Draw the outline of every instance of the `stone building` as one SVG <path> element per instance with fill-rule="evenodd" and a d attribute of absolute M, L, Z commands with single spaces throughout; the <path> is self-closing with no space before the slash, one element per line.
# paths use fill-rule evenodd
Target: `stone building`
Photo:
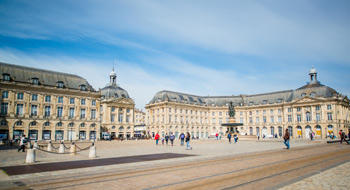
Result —
<path fill-rule="evenodd" d="M 116 74 L 113 70 L 110 74 L 110 83 L 105 86 L 105 87 L 101 89 L 101 111 L 102 119 L 101 126 L 103 131 L 111 134 L 112 138 L 130 138 L 134 136 L 134 124 L 135 108 L 134 110 L 135 105 L 134 101 L 130 98 L 128 92 L 119 86 L 117 84 L 117 78 Z"/>
<path fill-rule="evenodd" d="M 23 134 L 34 140 L 55 140 L 98 139 L 100 131 L 100 117 L 99 112 L 100 100 L 99 102 L 100 94 L 94 90 L 90 84 L 84 79 L 76 75 L 14 65 L 0 63 L 0 68 L 1 101 L 0 132 L 1 136 L 11 139 L 17 139 Z"/>
<path fill-rule="evenodd" d="M 221 123 L 228 122 L 228 105 L 232 101 L 235 107 L 236 113 L 235 118 L 237 122 L 244 124 L 238 129 L 241 135 L 257 135 L 263 137 L 282 136 L 286 128 L 289 128 L 292 138 L 310 138 L 310 133 L 314 133 L 315 138 L 325 138 L 331 134 L 337 135 L 340 130 L 349 128 L 349 99 L 337 92 L 333 89 L 320 83 L 317 79 L 317 71 L 313 68 L 309 72 L 310 80 L 306 85 L 294 90 L 289 90 L 260 94 L 232 96 L 200 96 L 168 91 L 159 91 L 146 106 L 146 124 L 152 135 L 158 132 L 162 135 L 166 133 L 174 133 L 176 137 L 182 132 L 190 132 L 193 136 L 201 138 L 206 138 L 217 133 L 224 135 L 227 131 L 226 127 L 222 127 Z"/>
<path fill-rule="evenodd" d="M 99 139 L 102 132 L 108 133 L 113 136 L 123 138 L 134 136 L 134 102 L 125 90 L 118 86 L 116 82 L 117 76 L 113 70 L 110 74 L 110 83 L 105 87 L 99 91 L 94 90 L 90 84 L 82 77 L 76 75 L 2 63 L 0 63 L 0 88 L 1 94 L 0 127 L 0 139 L 17 139 L 23 134 L 34 140 L 84 140 Z"/>

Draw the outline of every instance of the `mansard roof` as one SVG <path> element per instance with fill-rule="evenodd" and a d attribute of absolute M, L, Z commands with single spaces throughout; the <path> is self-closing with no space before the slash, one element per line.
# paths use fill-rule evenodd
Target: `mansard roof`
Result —
<path fill-rule="evenodd" d="M 305 96 L 316 97 L 320 97 L 327 98 L 339 95 L 335 90 L 327 86 L 323 85 L 319 83 L 318 85 L 313 84 L 311 85 L 308 84 L 302 87 L 295 90 L 289 90 L 281 91 L 259 94 L 246 95 L 232 96 L 201 96 L 193 95 L 177 92 L 168 91 L 164 90 L 157 93 L 149 103 L 150 104 L 161 102 L 176 102 L 180 103 L 201 105 L 216 106 L 226 106 L 232 101 L 234 106 L 254 105 L 273 104 L 275 103 L 290 102 L 294 100 L 299 99 Z"/>
<path fill-rule="evenodd" d="M 39 85 L 50 86 L 56 87 L 59 83 L 63 83 L 64 88 L 81 90 L 81 87 L 84 86 L 87 91 L 95 91 L 91 85 L 87 81 L 87 80 L 79 76 L 72 74 L 65 73 L 46 70 L 29 67 L 22 66 L 4 63 L 0 62 L 0 77 L 3 81 L 3 75 L 8 74 L 10 77 L 11 81 L 25 83 L 32 83 L 32 79 L 38 79 Z"/>

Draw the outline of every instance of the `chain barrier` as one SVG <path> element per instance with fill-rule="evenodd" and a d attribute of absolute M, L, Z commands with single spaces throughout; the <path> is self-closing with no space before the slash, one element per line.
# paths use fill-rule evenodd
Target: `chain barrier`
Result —
<path fill-rule="evenodd" d="M 84 151 L 89 149 L 92 145 L 89 146 L 85 148 L 81 148 L 77 145 L 76 144 L 76 148 L 80 150 L 78 151 Z"/>
<path fill-rule="evenodd" d="M 59 154 L 71 154 L 72 152 L 67 152 L 61 153 L 50 151 L 49 151 L 42 149 L 39 147 L 38 150 L 48 153 Z M 76 145 L 76 147 L 80 150 L 78 151 L 73 152 L 75 153 L 76 153 L 84 151 L 89 149 L 94 145 L 89 145 L 89 146 L 85 148 L 81 148 Z M 43 146 L 42 144 L 41 146 Z"/>
<path fill-rule="evenodd" d="M 63 143 L 62 143 L 65 149 L 70 149 L 72 147 L 68 147 Z"/>

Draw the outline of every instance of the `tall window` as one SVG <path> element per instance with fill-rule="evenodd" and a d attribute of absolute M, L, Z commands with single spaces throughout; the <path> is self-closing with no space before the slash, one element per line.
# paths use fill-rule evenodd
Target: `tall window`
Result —
<path fill-rule="evenodd" d="M 253 123 L 253 121 L 252 117 L 249 117 L 249 123 Z"/>
<path fill-rule="evenodd" d="M 73 113 L 75 112 L 74 108 L 70 108 L 69 113 L 69 118 L 73 118 L 75 114 Z"/>
<path fill-rule="evenodd" d="M 96 109 L 92 109 L 91 112 L 91 119 L 96 119 Z"/>
<path fill-rule="evenodd" d="M 319 111 L 320 109 L 320 105 L 317 105 L 316 107 L 316 111 Z"/>
<path fill-rule="evenodd" d="M 299 114 L 297 114 L 297 121 L 300 122 L 301 122 L 301 115 Z"/>
<path fill-rule="evenodd" d="M 45 115 L 43 116 L 48 117 L 50 116 L 50 112 L 51 108 L 50 106 L 45 106 Z"/>
<path fill-rule="evenodd" d="M 96 106 L 96 100 L 92 100 L 92 106 Z"/>
<path fill-rule="evenodd" d="M 328 113 L 327 114 L 328 120 L 333 120 L 332 117 L 332 113 L 330 112 Z"/>
<path fill-rule="evenodd" d="M 23 95 L 24 97 L 23 93 L 17 93 L 17 99 L 19 100 L 23 100 Z"/>
<path fill-rule="evenodd" d="M 270 121 L 271 119 L 271 123 L 274 123 L 274 116 L 271 116 Z"/>
<path fill-rule="evenodd" d="M 82 100 L 81 98 L 81 105 L 85 105 L 85 101 L 87 101 L 83 98 Z"/>
<path fill-rule="evenodd" d="M 316 121 L 320 121 L 320 113 L 316 113 Z"/>
<path fill-rule="evenodd" d="M 240 117 L 240 123 L 243 123 L 243 117 Z"/>
<path fill-rule="evenodd" d="M 274 114 L 274 110 L 272 108 L 270 111 L 270 114 Z"/>
<path fill-rule="evenodd" d="M 332 105 L 327 105 L 327 110 L 331 110 L 332 109 Z"/>
<path fill-rule="evenodd" d="M 19 116 L 23 115 L 23 104 L 17 104 L 16 109 L 16 115 L 20 115 Z"/>
<path fill-rule="evenodd" d="M 129 120 L 129 116 L 126 116 L 126 121 L 128 124 Z M 164 121 L 164 115 L 163 117 L 163 123 Z"/>
<path fill-rule="evenodd" d="M 63 97 L 61 96 L 59 96 L 57 100 L 58 103 L 63 103 Z"/>
<path fill-rule="evenodd" d="M 288 111 L 289 113 L 292 112 L 292 108 L 288 108 Z"/>
<path fill-rule="evenodd" d="M 288 122 L 292 122 L 292 116 L 290 115 L 288 115 Z"/>
<path fill-rule="evenodd" d="M 57 117 L 60 117 L 58 118 L 62 117 L 63 111 L 63 107 L 57 107 Z"/>
<path fill-rule="evenodd" d="M 2 94 L 2 98 L 4 99 L 8 98 L 8 91 L 3 91 Z"/>
<path fill-rule="evenodd" d="M 307 122 L 311 121 L 311 116 L 310 112 L 306 112 L 306 121 L 309 121 Z"/>
<path fill-rule="evenodd" d="M 32 101 L 37 101 L 38 99 L 38 95 L 36 94 L 32 94 Z"/>
<path fill-rule="evenodd" d="M 301 111 L 301 107 L 297 107 L 297 112 L 300 112 Z"/>
<path fill-rule="evenodd" d="M 37 105 L 31 105 L 31 116 L 37 116 Z"/>
<path fill-rule="evenodd" d="M 121 122 L 119 123 L 123 122 L 123 113 L 119 113 L 118 118 L 118 122 Z"/>
<path fill-rule="evenodd" d="M 256 123 L 259 123 L 259 117 L 256 117 Z"/>
<path fill-rule="evenodd" d="M 81 119 L 85 118 L 85 109 L 81 109 L 80 112 L 80 117 Z"/>
<path fill-rule="evenodd" d="M 8 103 L 1 103 L 1 115 L 7 115 L 8 111 Z"/>
<path fill-rule="evenodd" d="M 111 114 L 111 122 L 114 122 L 115 120 L 115 115 L 113 114 Z"/>
<path fill-rule="evenodd" d="M 75 102 L 75 98 L 70 98 L 70 104 L 74 104 Z"/>
<path fill-rule="evenodd" d="M 282 123 L 282 117 L 280 116 L 278 116 L 278 122 L 281 123 Z"/>
<path fill-rule="evenodd" d="M 47 95 L 46 97 L 45 95 L 45 102 L 51 102 L 51 96 Z"/>
<path fill-rule="evenodd" d="M 266 123 L 267 122 L 266 117 L 267 116 L 263 116 L 263 122 Z"/>

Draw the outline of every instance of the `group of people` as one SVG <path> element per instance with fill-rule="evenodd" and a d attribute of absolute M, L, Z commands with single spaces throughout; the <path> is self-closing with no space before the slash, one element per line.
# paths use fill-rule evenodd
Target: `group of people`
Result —
<path fill-rule="evenodd" d="M 171 147 L 172 146 L 174 145 L 175 135 L 171 133 L 169 136 L 166 132 L 165 136 L 160 137 L 160 136 L 157 132 L 154 138 L 156 142 L 156 146 L 157 145 L 159 144 L 159 140 L 161 140 L 163 146 L 164 145 L 164 141 L 167 146 L 169 141 L 170 140 Z M 186 142 L 186 149 L 192 149 L 190 145 L 190 142 L 191 136 L 189 132 L 187 132 L 186 135 L 183 133 L 180 134 L 179 138 L 181 143 L 179 144 L 182 146 L 184 146 L 184 142 Z"/>
<path fill-rule="evenodd" d="M 238 135 L 237 134 L 233 134 L 234 142 L 237 143 L 238 141 Z M 230 145 L 231 143 L 232 134 L 230 133 L 228 133 L 227 137 L 229 141 Z"/>

